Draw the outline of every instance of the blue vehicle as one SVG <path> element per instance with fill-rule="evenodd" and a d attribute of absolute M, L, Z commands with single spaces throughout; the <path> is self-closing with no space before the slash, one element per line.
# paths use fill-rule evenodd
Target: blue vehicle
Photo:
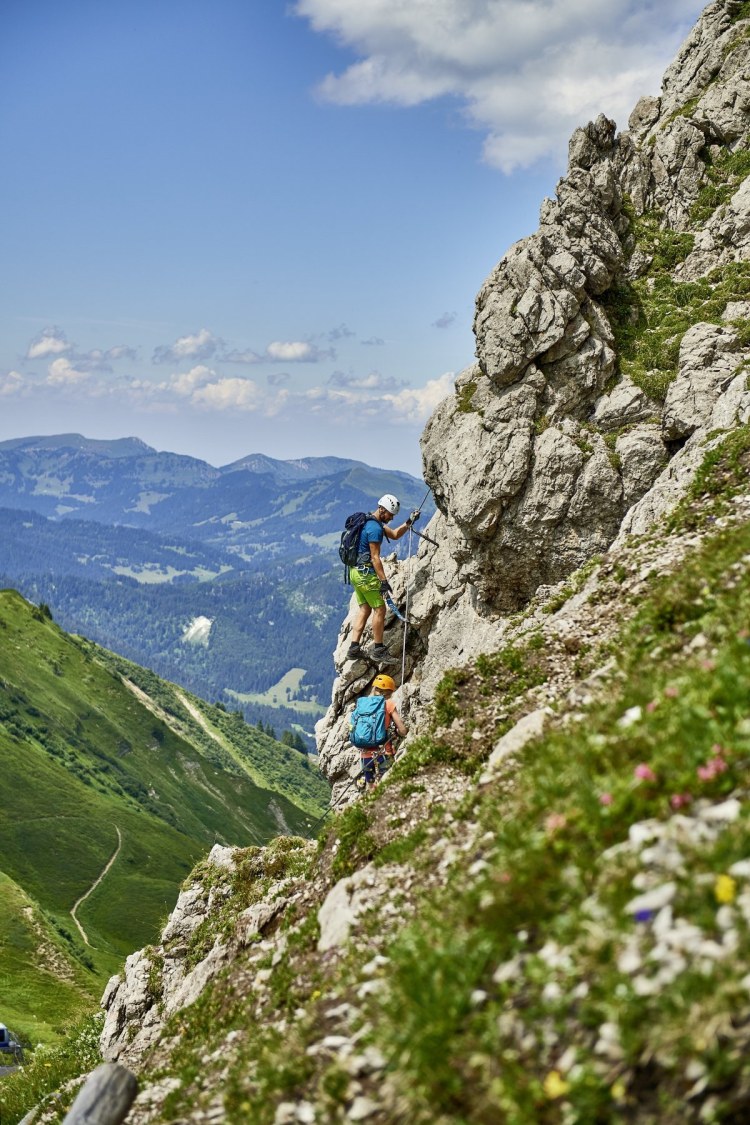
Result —
<path fill-rule="evenodd" d="M 23 1050 L 20 1042 L 16 1037 L 4 1024 L 0 1023 L 0 1063 L 5 1062 L 2 1056 L 9 1056 L 7 1060 L 8 1065 L 20 1065 L 24 1062 Z"/>

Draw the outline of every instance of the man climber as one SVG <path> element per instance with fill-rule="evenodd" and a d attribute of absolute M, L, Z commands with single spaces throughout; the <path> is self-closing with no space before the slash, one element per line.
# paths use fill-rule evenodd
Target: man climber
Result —
<path fill-rule="evenodd" d="M 374 512 L 369 514 L 360 534 L 357 555 L 357 565 L 349 568 L 349 579 L 354 589 L 359 609 L 353 625 L 347 659 L 357 659 L 363 654 L 360 641 L 368 619 L 372 614 L 372 632 L 374 644 L 367 654 L 379 663 L 387 664 L 397 663 L 397 659 L 390 654 L 383 643 L 383 636 L 386 608 L 383 596 L 392 591 L 386 577 L 380 552 L 383 539 L 398 540 L 407 532 L 419 516 L 419 511 L 415 510 L 404 523 L 394 530 L 386 526 L 400 510 L 400 502 L 393 494 L 386 494 L 380 498 Z"/>

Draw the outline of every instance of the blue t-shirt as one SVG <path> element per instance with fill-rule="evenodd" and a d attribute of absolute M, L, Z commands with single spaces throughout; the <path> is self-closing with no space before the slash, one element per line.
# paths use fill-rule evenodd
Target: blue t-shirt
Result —
<path fill-rule="evenodd" d="M 371 564 L 370 543 L 382 543 L 384 536 L 384 530 L 382 525 L 374 518 L 368 518 L 361 531 L 358 547 L 358 565 L 362 566 Z"/>

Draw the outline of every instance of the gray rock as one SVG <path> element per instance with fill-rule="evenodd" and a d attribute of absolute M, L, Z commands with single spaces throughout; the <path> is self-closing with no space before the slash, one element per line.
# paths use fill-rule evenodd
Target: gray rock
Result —
<path fill-rule="evenodd" d="M 700 155 L 705 143 L 703 131 L 683 117 L 678 117 L 657 132 L 652 159 L 652 172 L 655 200 L 665 212 L 671 226 L 678 230 L 686 229 L 690 224 L 690 209 L 697 197 L 705 177 L 705 164 Z"/>
<path fill-rule="evenodd" d="M 635 132 L 645 132 L 658 120 L 661 106 L 661 98 L 646 95 L 639 100 L 631 114 L 628 121 L 629 129 Z"/>
<path fill-rule="evenodd" d="M 735 331 L 730 328 L 709 324 L 697 324 L 686 332 L 681 343 L 678 376 L 669 387 L 665 403 L 662 424 L 664 436 L 669 440 L 687 437 L 710 421 L 714 409 L 720 396 L 728 388 L 736 373 L 740 357 Z"/>
<path fill-rule="evenodd" d="M 668 453 L 657 425 L 642 425 L 631 429 L 618 438 L 615 447 L 616 454 L 620 458 L 624 505 L 627 510 L 643 497 L 651 487 L 665 466 L 668 460 Z"/>
<path fill-rule="evenodd" d="M 543 709 L 537 709 L 519 720 L 510 730 L 497 741 L 487 762 L 486 769 L 479 781 L 484 784 L 491 780 L 493 774 L 498 765 L 509 756 L 516 753 L 528 743 L 541 736 L 544 730 L 547 716 Z"/>
<path fill-rule="evenodd" d="M 341 947 L 346 944 L 360 914 L 386 891 L 387 868 L 376 868 L 370 864 L 356 872 L 352 876 L 339 880 L 328 894 L 318 912 L 320 934 L 317 947 L 319 952 L 324 952 Z"/>
<path fill-rule="evenodd" d="M 745 260 L 750 256 L 750 181 L 744 180 L 737 189 L 728 204 L 717 209 L 696 237 L 693 249 L 686 259 L 679 274 L 681 280 L 695 280 L 705 275 L 718 266 L 734 261 Z"/>
<path fill-rule="evenodd" d="M 660 414 L 660 407 L 627 377 L 623 377 L 617 384 L 612 391 L 598 399 L 593 416 L 593 422 L 601 431 L 614 431 L 638 422 L 644 422 L 654 418 Z"/>

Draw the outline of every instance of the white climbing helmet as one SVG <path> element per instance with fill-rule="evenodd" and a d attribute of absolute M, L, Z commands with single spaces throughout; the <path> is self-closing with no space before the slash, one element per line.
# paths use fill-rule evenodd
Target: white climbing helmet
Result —
<path fill-rule="evenodd" d="M 400 508 L 400 501 L 392 494 L 385 494 L 378 500 L 378 506 L 383 508 L 393 516 L 397 514 Z"/>

